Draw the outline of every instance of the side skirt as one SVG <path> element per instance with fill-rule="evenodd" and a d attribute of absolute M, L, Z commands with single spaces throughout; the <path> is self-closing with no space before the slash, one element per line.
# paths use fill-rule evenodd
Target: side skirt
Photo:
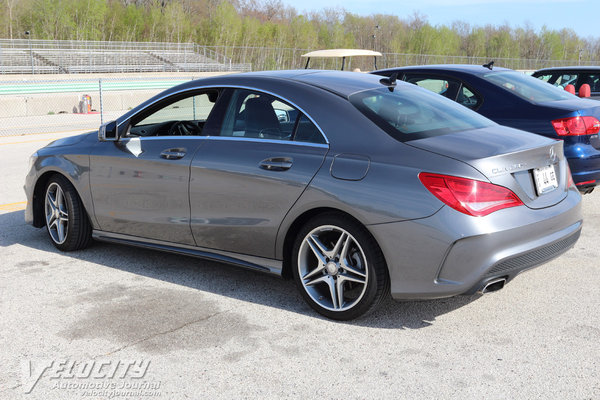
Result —
<path fill-rule="evenodd" d="M 95 230 L 93 230 L 92 236 L 95 240 L 134 246 L 139 247 L 185 255 L 204 259 L 208 260 L 221 262 L 243 268 L 270 274 L 281 276 L 282 272 L 282 261 L 278 260 L 259 257 L 199 247 L 184 245 L 139 237 Z"/>

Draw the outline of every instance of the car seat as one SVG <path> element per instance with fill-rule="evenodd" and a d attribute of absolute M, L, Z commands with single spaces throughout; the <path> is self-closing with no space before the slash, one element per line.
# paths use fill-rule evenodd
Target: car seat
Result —
<path fill-rule="evenodd" d="M 564 90 L 574 95 L 576 94 L 575 86 L 573 84 L 569 84 L 565 86 Z"/>
<path fill-rule="evenodd" d="M 583 98 L 590 97 L 591 95 L 591 89 L 589 84 L 586 83 L 582 85 L 581 86 L 579 90 L 579 97 Z"/>
<path fill-rule="evenodd" d="M 282 135 L 278 118 L 270 102 L 262 97 L 256 97 L 247 100 L 245 107 L 246 121 L 245 137 L 251 137 L 255 138 L 262 137 L 265 135 L 276 138 Z"/>

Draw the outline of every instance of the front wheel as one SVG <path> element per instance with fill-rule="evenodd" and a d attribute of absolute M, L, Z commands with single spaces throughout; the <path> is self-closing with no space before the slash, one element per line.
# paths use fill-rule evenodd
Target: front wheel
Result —
<path fill-rule="evenodd" d="M 44 201 L 44 208 L 47 231 L 54 246 L 63 251 L 69 251 L 81 249 L 87 247 L 91 240 L 91 226 L 89 222 L 88 217 L 82 203 L 73 185 L 65 178 L 59 175 L 55 175 L 47 182 Z"/>
<path fill-rule="evenodd" d="M 389 280 L 383 255 L 378 245 L 365 228 L 350 218 L 335 214 L 323 214 L 312 219 L 301 229 L 294 245 L 292 254 L 293 260 L 292 265 L 295 282 L 304 298 L 311 307 L 326 317 L 339 320 L 348 320 L 356 318 L 373 310 L 389 291 Z"/>

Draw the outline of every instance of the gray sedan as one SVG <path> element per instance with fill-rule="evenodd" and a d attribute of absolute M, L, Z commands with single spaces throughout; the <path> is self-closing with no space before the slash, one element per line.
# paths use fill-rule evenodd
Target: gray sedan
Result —
<path fill-rule="evenodd" d="M 83 249 L 94 239 L 190 255 L 293 278 L 308 304 L 328 318 L 348 320 L 372 311 L 389 292 L 395 299 L 426 299 L 497 290 L 523 270 L 537 266 L 567 251 L 578 239 L 582 225 L 581 198 L 572 181 L 560 141 L 503 127 L 453 102 L 416 86 L 377 76 L 346 72 L 300 70 L 241 74 L 201 79 L 167 90 L 92 133 L 61 139 L 34 153 L 25 186 L 28 202 L 25 219 L 36 227 L 45 227 L 53 244 L 62 251 Z"/>

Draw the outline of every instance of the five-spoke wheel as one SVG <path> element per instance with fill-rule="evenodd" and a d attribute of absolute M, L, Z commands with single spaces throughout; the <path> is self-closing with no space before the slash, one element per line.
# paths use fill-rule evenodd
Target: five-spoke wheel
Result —
<path fill-rule="evenodd" d="M 45 207 L 46 224 L 50 236 L 54 243 L 59 244 L 64 243 L 67 237 L 69 217 L 64 193 L 60 186 L 56 182 L 52 182 L 48 187 L 46 192 Z"/>
<path fill-rule="evenodd" d="M 298 287 L 309 304 L 320 313 L 328 317 L 343 320 L 355 318 L 369 311 L 375 307 L 388 289 L 387 273 L 382 253 L 374 240 L 360 224 L 346 217 L 336 214 L 324 214 L 308 222 L 301 231 L 294 247 L 294 275 Z"/>
<path fill-rule="evenodd" d="M 59 249 L 65 251 L 75 250 L 83 248 L 87 246 L 91 240 L 91 228 L 87 214 L 75 189 L 71 183 L 64 177 L 60 175 L 53 175 L 47 183 L 44 198 L 44 214 L 48 233 L 54 245 Z"/>

